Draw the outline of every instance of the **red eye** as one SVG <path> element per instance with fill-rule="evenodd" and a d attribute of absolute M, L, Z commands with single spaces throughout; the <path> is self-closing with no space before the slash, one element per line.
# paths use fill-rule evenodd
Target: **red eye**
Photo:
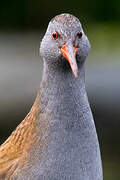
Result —
<path fill-rule="evenodd" d="M 77 36 L 80 40 L 83 34 L 82 32 L 79 32 L 77 35 Z"/>
<path fill-rule="evenodd" d="M 52 35 L 52 36 L 55 41 L 58 37 L 58 33 L 56 32 L 55 31 Z"/>

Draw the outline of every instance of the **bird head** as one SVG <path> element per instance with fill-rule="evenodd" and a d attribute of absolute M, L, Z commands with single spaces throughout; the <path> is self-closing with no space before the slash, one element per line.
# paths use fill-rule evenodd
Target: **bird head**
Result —
<path fill-rule="evenodd" d="M 83 30 L 80 22 L 79 19 L 74 16 L 70 14 L 62 14 L 55 17 L 51 20 L 49 24 L 46 32 L 42 40 L 40 48 L 40 53 L 44 60 L 48 63 L 54 65 L 52 64 L 57 64 L 68 63 L 73 73 L 76 78 L 78 77 L 79 68 L 80 64 L 84 62 L 89 52 L 90 46 L 89 41 Z"/>

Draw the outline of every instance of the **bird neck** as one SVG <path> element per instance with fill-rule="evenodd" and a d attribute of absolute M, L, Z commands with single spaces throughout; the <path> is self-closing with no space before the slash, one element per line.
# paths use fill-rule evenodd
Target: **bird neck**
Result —
<path fill-rule="evenodd" d="M 65 122 L 69 124 L 70 123 L 78 124 L 75 122 L 79 121 L 79 122 L 81 127 L 82 126 L 82 122 L 81 123 L 80 120 L 81 118 L 81 121 L 84 119 L 79 117 L 83 117 L 83 114 L 89 111 L 90 115 L 87 113 L 85 116 L 88 115 L 90 118 L 91 114 L 91 113 L 88 102 L 85 87 L 85 67 L 84 63 L 79 66 L 79 77 L 77 78 L 74 77 L 70 68 L 70 72 L 68 69 L 59 68 L 50 66 L 48 64 L 44 63 L 44 67 L 43 76 L 41 84 L 41 99 L 40 104 L 42 104 L 42 108 L 44 105 L 44 113 L 47 114 L 49 113 L 49 123 L 54 120 L 59 122 L 60 121 L 67 119 L 71 119 L 71 121 L 67 121 Z M 87 127 L 87 124 L 88 118 L 86 117 L 85 121 Z M 64 124 L 65 127 L 68 124 Z M 51 113 L 51 117 L 50 119 L 50 115 Z"/>
<path fill-rule="evenodd" d="M 57 97 L 57 93 L 62 94 L 62 93 L 70 97 L 69 94 L 73 93 L 73 95 L 76 95 L 77 91 L 80 93 L 85 92 L 85 64 L 83 63 L 79 64 L 79 74 L 78 78 L 75 78 L 69 65 L 68 63 L 64 68 L 63 68 L 62 64 L 61 66 L 57 64 L 55 65 L 50 65 L 45 62 L 44 63 L 43 76 L 41 84 L 41 89 L 45 90 L 43 92 L 47 89 L 47 96 L 55 94 Z M 49 93 L 50 91 L 50 95 Z"/>

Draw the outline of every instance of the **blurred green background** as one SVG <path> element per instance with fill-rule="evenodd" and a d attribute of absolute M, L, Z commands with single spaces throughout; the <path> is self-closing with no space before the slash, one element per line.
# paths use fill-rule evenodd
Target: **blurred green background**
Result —
<path fill-rule="evenodd" d="M 80 18 L 85 32 L 87 35 L 91 43 L 91 51 L 86 63 L 86 86 L 97 129 L 101 150 L 104 174 L 104 180 L 120 180 L 120 0 L 90 0 L 82 1 L 78 0 L 70 1 L 54 1 L 27 0 L 15 1 L 17 0 L 5 1 L 1 1 L 0 6 L 0 143 L 2 143 L 10 134 L 14 128 L 18 125 L 28 112 L 34 101 L 40 83 L 42 71 L 42 61 L 39 54 L 39 45 L 43 35 L 51 18 L 58 14 L 65 12 L 73 14 Z"/>

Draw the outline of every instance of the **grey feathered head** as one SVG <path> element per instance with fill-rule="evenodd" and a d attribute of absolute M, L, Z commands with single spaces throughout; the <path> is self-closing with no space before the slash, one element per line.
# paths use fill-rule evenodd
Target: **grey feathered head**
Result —
<path fill-rule="evenodd" d="M 84 61 L 89 52 L 90 46 L 87 36 L 84 33 L 80 22 L 79 19 L 74 16 L 70 14 L 62 14 L 55 17 L 51 20 L 49 24 L 46 32 L 42 40 L 40 48 L 40 53 L 43 58 L 47 63 L 51 63 L 51 64 L 59 62 L 59 64 L 62 63 L 67 60 L 68 61 L 74 75 L 76 78 L 78 75 L 78 68 L 80 63 Z"/>

